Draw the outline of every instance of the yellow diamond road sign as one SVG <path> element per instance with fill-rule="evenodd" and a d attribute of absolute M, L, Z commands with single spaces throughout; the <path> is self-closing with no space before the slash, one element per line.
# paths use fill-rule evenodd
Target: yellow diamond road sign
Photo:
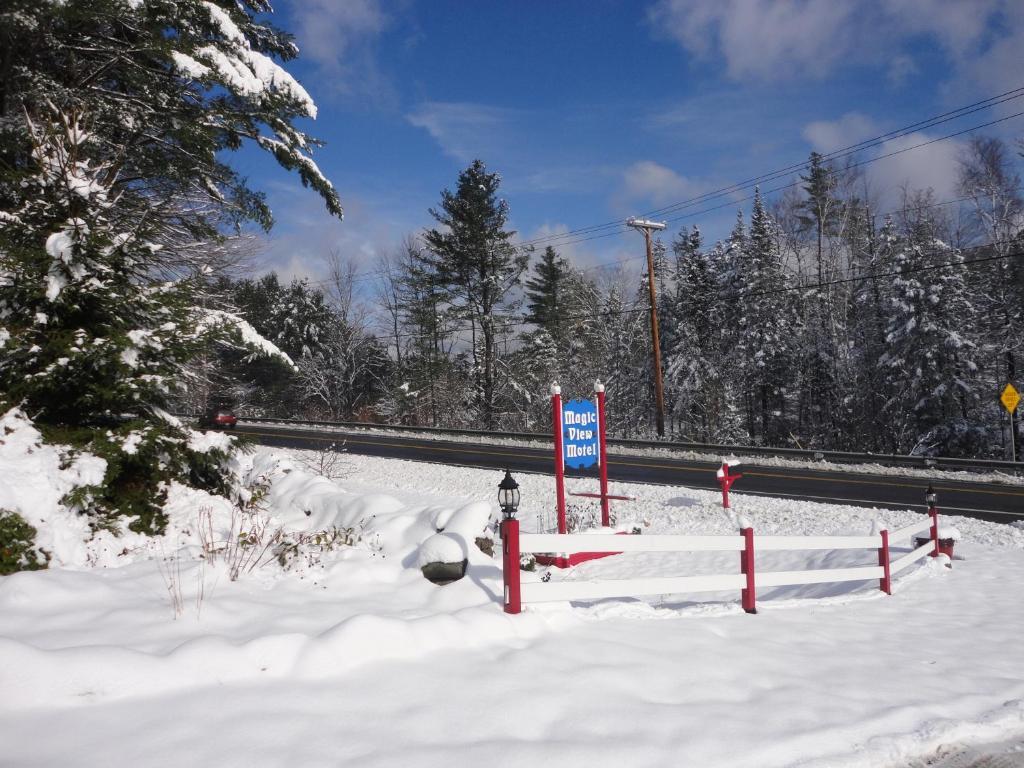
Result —
<path fill-rule="evenodd" d="M 1017 407 L 1021 397 L 1017 390 L 1012 386 L 1014 385 L 1008 383 L 1002 392 L 1000 399 L 1007 411 L 1012 414 Z"/>

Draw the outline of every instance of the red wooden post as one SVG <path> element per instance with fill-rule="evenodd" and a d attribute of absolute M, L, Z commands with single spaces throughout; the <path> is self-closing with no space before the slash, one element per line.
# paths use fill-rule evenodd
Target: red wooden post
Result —
<path fill-rule="evenodd" d="M 930 556 L 935 558 L 939 555 L 938 522 L 938 511 L 936 506 L 931 506 L 929 509 L 929 514 L 932 519 L 932 525 L 930 531 L 931 538 L 933 542 L 933 551 Z"/>
<path fill-rule="evenodd" d="M 741 601 L 744 611 L 751 614 L 756 614 L 755 562 L 754 557 L 754 530 L 748 527 L 741 531 L 744 541 L 744 548 L 741 552 L 741 573 L 746 576 L 746 587 L 741 590 Z"/>
<path fill-rule="evenodd" d="M 503 548 L 504 612 L 511 614 L 517 614 L 521 612 L 520 584 L 520 557 L 519 534 L 519 521 L 514 518 L 505 518 L 501 524 L 501 531 Z"/>
<path fill-rule="evenodd" d="M 595 384 L 595 391 L 597 399 L 597 404 L 599 428 L 599 468 L 601 503 L 601 526 L 610 527 L 610 505 L 608 493 L 605 405 L 605 386 L 598 380 Z"/>
<path fill-rule="evenodd" d="M 881 546 L 878 550 L 878 563 L 883 569 L 883 576 L 880 580 L 880 590 L 884 592 L 888 595 L 892 595 L 891 586 L 890 557 L 889 546 L 889 533 L 887 529 L 880 532 L 881 540 Z"/>
<path fill-rule="evenodd" d="M 555 469 L 557 508 L 557 516 L 558 534 L 567 534 L 564 482 L 564 462 L 563 451 L 561 390 L 559 385 L 551 384 L 552 406 L 552 415 L 555 457 Z"/>
<path fill-rule="evenodd" d="M 723 462 L 721 470 L 722 474 L 720 482 L 723 498 L 723 508 L 727 509 L 730 508 L 729 499 L 729 467 L 728 463 Z"/>

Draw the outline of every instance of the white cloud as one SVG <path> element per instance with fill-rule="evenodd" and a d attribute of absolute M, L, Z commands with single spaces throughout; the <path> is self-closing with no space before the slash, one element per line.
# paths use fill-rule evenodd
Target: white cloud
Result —
<path fill-rule="evenodd" d="M 884 206 L 891 208 L 898 203 L 900 187 L 908 183 L 912 189 L 934 189 L 938 201 L 952 200 L 957 197 L 956 182 L 959 169 L 958 159 L 963 147 L 962 143 L 951 140 L 943 141 L 913 149 L 909 149 L 934 138 L 920 132 L 889 140 L 880 146 L 875 156 L 879 157 L 896 152 L 900 153 L 867 165 L 867 172 L 873 187 L 880 196 Z"/>
<path fill-rule="evenodd" d="M 411 124 L 424 129 L 435 139 L 445 153 L 464 163 L 483 157 L 491 157 L 506 142 L 502 141 L 510 122 L 519 114 L 514 110 L 471 103 L 453 102 L 426 102 L 406 117 Z"/>
<path fill-rule="evenodd" d="M 405 234 L 417 231 L 424 222 L 422 213 L 406 211 L 393 201 L 365 199 L 349 194 L 346 198 L 346 217 L 342 222 L 326 213 L 320 200 L 294 184 L 281 184 L 267 189 L 279 223 L 265 241 L 259 264 L 261 271 L 275 271 L 284 278 L 307 277 L 315 281 L 325 279 L 328 273 L 328 257 L 333 251 L 355 265 L 359 272 L 373 271 L 376 267 L 378 255 L 397 248 Z M 356 287 L 359 292 L 370 292 L 374 284 L 372 280 L 362 280 Z"/>
<path fill-rule="evenodd" d="M 376 99 L 391 97 L 391 89 L 380 73 L 374 56 L 373 43 L 392 21 L 382 9 L 379 0 L 298 0 L 291 11 L 293 29 L 303 58 L 317 64 L 320 72 L 316 85 L 337 94 L 371 96 Z"/>
<path fill-rule="evenodd" d="M 882 133 L 873 119 L 859 112 L 848 112 L 836 121 L 816 121 L 809 124 L 803 129 L 803 135 L 813 148 L 822 153 L 828 153 L 851 146 Z"/>
<path fill-rule="evenodd" d="M 852 0 L 829 0 L 825 2 L 809 2 L 805 0 L 660 0 L 651 11 L 650 18 L 656 29 L 675 40 L 693 55 L 708 57 L 718 50 L 725 58 L 728 74 L 736 80 L 751 76 L 772 80 L 798 75 L 816 78 L 823 77 L 835 62 L 846 55 L 850 34 L 840 34 L 840 30 L 848 31 L 855 24 L 856 10 L 863 5 Z"/>
<path fill-rule="evenodd" d="M 704 185 L 680 175 L 671 169 L 652 161 L 647 160 L 637 162 L 627 167 L 622 173 L 621 204 L 644 203 L 659 206 L 675 202 L 701 194 L 704 190 Z"/>
<path fill-rule="evenodd" d="M 658 0 L 648 16 L 656 31 L 680 44 L 690 54 L 702 58 L 722 57 L 728 75 L 735 79 L 782 80 L 791 78 L 822 79 L 841 63 L 870 62 L 887 66 L 891 80 L 904 79 L 914 71 L 914 64 L 902 49 L 915 38 L 930 37 L 961 67 L 985 50 L 993 37 L 1013 37 L 1021 0 L 891 0 L 883 3 L 858 0 Z"/>
<path fill-rule="evenodd" d="M 1021 74 L 1024 70 L 1024 2 L 1016 1 L 1007 10 L 1004 16 L 1004 34 L 996 38 L 978 55 L 965 59 L 962 65 L 960 82 L 954 84 L 957 96 L 961 98 L 980 93 L 993 95 L 1021 87 Z M 996 107 L 997 114 L 1003 116 L 1018 112 L 1023 108 L 1019 99 Z"/>
<path fill-rule="evenodd" d="M 561 235 L 568 235 L 557 239 L 547 240 L 534 244 L 538 257 L 548 245 L 552 247 L 571 264 L 578 267 L 590 266 L 597 262 L 596 252 L 586 244 L 581 244 L 573 241 L 586 237 L 586 235 L 572 236 L 567 234 L 570 230 L 567 224 L 559 223 L 546 223 L 532 230 L 528 237 L 521 238 L 521 241 L 533 241 L 543 238 L 556 238 Z"/>

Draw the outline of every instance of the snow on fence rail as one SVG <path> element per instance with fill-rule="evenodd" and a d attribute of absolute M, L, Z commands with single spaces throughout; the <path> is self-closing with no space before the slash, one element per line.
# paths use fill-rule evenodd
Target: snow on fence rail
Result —
<path fill-rule="evenodd" d="M 738 536 L 645 535 L 621 536 L 594 534 L 519 534 L 519 521 L 513 518 L 502 521 L 504 588 L 504 610 L 508 613 L 520 613 L 524 602 L 588 600 L 661 594 L 740 590 L 742 606 L 747 613 L 756 613 L 756 590 L 760 587 L 854 581 L 879 580 L 879 589 L 891 595 L 891 576 L 925 556 L 939 554 L 937 513 L 932 509 L 930 518 L 892 532 L 885 530 L 869 536 L 763 536 L 755 538 L 753 528 L 744 528 Z M 522 553 L 560 552 L 566 555 L 581 552 L 617 553 L 632 552 L 693 552 L 698 551 L 734 551 L 740 554 L 740 572 L 732 574 L 587 581 L 537 582 L 522 584 L 520 580 L 520 557 Z M 877 550 L 878 566 L 792 571 L 756 572 L 754 542 L 758 551 L 852 550 L 857 549 Z M 900 540 L 926 530 L 930 531 L 928 543 L 890 562 L 889 538 Z"/>

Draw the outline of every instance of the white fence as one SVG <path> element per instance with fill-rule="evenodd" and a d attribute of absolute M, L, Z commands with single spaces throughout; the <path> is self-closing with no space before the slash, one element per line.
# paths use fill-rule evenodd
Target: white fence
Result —
<path fill-rule="evenodd" d="M 891 595 L 891 576 L 927 555 L 938 553 L 937 513 L 932 509 L 930 518 L 891 532 L 885 531 L 869 536 L 755 536 L 752 528 L 745 529 L 736 536 L 638 535 L 633 536 L 590 534 L 520 534 L 518 520 L 505 520 L 502 525 L 504 555 L 505 611 L 511 613 L 520 613 L 522 603 L 600 599 L 664 594 L 740 590 L 742 607 L 749 613 L 756 613 L 756 590 L 760 587 L 879 580 L 879 589 Z M 739 573 L 699 576 L 654 577 L 633 579 L 520 583 L 520 553 L 554 553 L 705 552 L 739 552 Z M 757 572 L 755 565 L 755 547 L 757 551 L 877 550 L 879 565 L 850 568 Z M 890 562 L 889 540 L 902 540 L 925 531 L 930 531 L 929 542 Z"/>

